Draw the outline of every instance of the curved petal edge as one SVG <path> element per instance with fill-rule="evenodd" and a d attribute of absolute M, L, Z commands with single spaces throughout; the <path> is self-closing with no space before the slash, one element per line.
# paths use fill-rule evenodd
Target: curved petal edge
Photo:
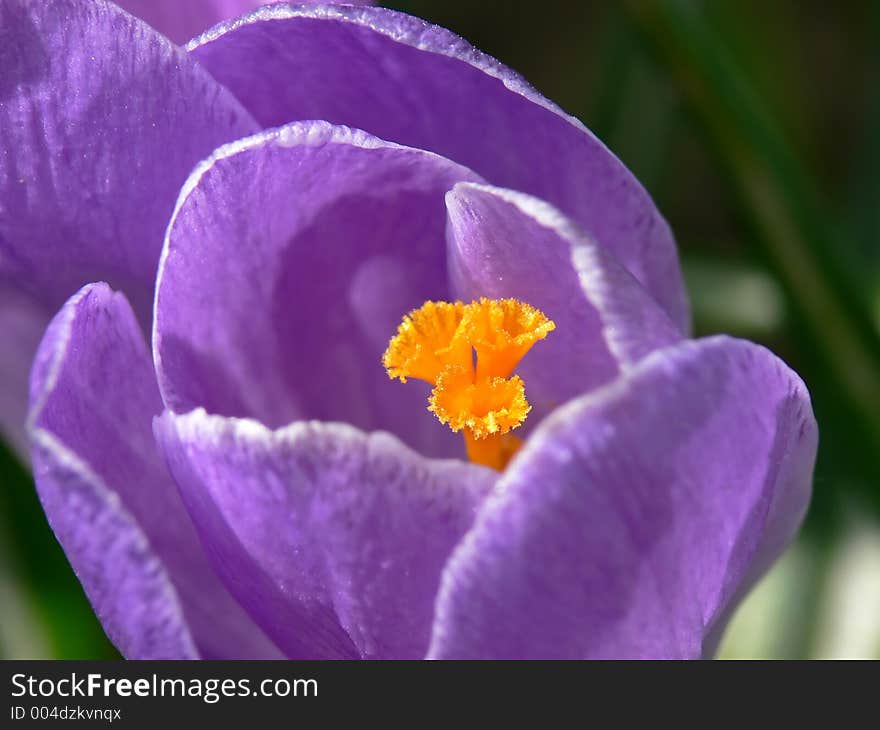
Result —
<path fill-rule="evenodd" d="M 682 330 L 689 328 L 688 307 L 672 232 L 646 191 L 620 161 L 584 125 L 538 93 L 523 78 L 447 30 L 402 13 L 382 8 L 357 8 L 328 5 L 312 7 L 278 3 L 216 28 L 189 43 L 188 50 L 266 126 L 275 126 L 299 119 L 319 119 L 363 129 L 380 138 L 439 153 L 472 169 L 492 184 L 533 194 L 556 205 L 606 248 L 646 287 Z"/>
<path fill-rule="evenodd" d="M 175 487 L 159 455 L 151 429 L 152 416 L 161 411 L 161 401 L 143 334 L 125 297 L 103 284 L 88 285 L 67 302 L 51 323 L 39 347 L 31 375 L 30 414 L 28 420 L 37 490 L 49 521 L 112 640 L 130 658 L 185 658 L 196 654 L 202 658 L 280 658 L 280 654 L 222 586 L 209 565 Z"/>
<path fill-rule="evenodd" d="M 118 499 L 88 467 L 49 433 L 33 427 L 30 432 L 34 473 L 40 498 L 50 523 L 109 638 L 125 657 L 133 659 L 196 659 L 200 656 L 184 616 L 178 595 L 162 563 L 154 554 L 145 535 Z"/>
<path fill-rule="evenodd" d="M 683 343 L 651 354 L 616 381 L 590 395 L 574 400 L 545 421 L 517 455 L 444 571 L 429 657 L 441 658 L 696 658 L 711 649 L 734 602 L 791 540 L 808 505 L 817 441 L 817 429 L 804 383 L 781 360 L 760 346 L 724 336 Z"/>
<path fill-rule="evenodd" d="M 578 225 L 547 202 L 520 192 L 474 183 L 459 183 L 447 195 L 447 250 L 451 280 L 456 296 L 466 301 L 482 297 L 499 298 L 514 297 L 539 308 L 556 323 L 556 330 L 535 354 L 527 356 L 519 370 L 527 384 L 533 424 L 557 406 L 613 380 L 623 370 L 629 369 L 650 352 L 682 340 L 683 334 L 641 284 L 608 251 L 583 232 Z"/>
<path fill-rule="evenodd" d="M 479 504 L 498 478 L 494 471 L 461 462 L 423 459 L 387 433 L 367 434 L 341 423 L 299 422 L 273 432 L 255 421 L 210 416 L 200 409 L 180 416 L 167 412 L 155 422 L 154 429 L 189 510 L 223 580 L 278 645 L 292 658 L 422 658 L 427 647 L 439 575 L 450 553 L 471 524 Z"/>

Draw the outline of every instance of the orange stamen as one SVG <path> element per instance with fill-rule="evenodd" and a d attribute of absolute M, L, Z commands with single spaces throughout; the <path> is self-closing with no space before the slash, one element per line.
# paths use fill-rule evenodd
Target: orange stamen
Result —
<path fill-rule="evenodd" d="M 471 462 L 487 466 L 502 471 L 522 445 L 522 440 L 510 433 L 490 435 L 484 438 L 476 438 L 470 431 L 464 430 L 464 438 L 468 457 Z"/>
<path fill-rule="evenodd" d="M 435 414 L 441 422 L 448 425 L 455 433 L 465 428 L 478 439 L 494 434 L 503 434 L 520 425 L 531 408 L 525 398 L 523 381 L 517 376 L 507 379 L 495 377 L 475 381 L 473 370 L 457 366 L 451 366 L 442 372 L 429 399 L 429 410 Z"/>
<path fill-rule="evenodd" d="M 472 362 L 471 347 L 463 337 L 459 336 L 459 330 L 466 306 L 460 302 L 451 303 L 430 301 L 406 315 L 383 356 L 383 364 L 391 378 L 399 378 L 403 383 L 409 377 L 421 379 L 433 384 L 444 368 L 454 364 L 466 365 Z"/>
<path fill-rule="evenodd" d="M 491 300 L 483 298 L 468 307 L 465 312 L 463 326 L 467 331 L 467 336 L 477 353 L 477 377 L 507 377 L 536 342 L 546 337 L 555 327 L 555 323 L 550 320 L 539 310 L 515 299 Z"/>
<path fill-rule="evenodd" d="M 429 399 L 429 410 L 454 431 L 463 431 L 468 455 L 471 461 L 502 470 L 522 443 L 509 432 L 521 425 L 531 408 L 526 400 L 524 382 L 511 372 L 532 346 L 556 327 L 540 310 L 514 299 L 492 300 L 484 298 L 466 305 L 460 302 L 429 302 L 405 316 L 382 358 L 389 377 L 406 381 L 407 377 L 419 378 L 435 386 Z"/>

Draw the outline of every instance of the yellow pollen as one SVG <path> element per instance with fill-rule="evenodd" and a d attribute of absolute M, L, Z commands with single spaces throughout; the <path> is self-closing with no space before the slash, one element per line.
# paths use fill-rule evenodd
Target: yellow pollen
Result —
<path fill-rule="evenodd" d="M 468 365 L 472 360 L 471 347 L 466 340 L 458 336 L 466 305 L 460 302 L 453 303 L 428 301 L 419 308 L 407 313 L 383 356 L 383 364 L 392 379 L 397 378 L 404 382 L 410 377 L 421 379 L 433 384 L 445 367 L 452 365 Z"/>
<path fill-rule="evenodd" d="M 473 436 L 479 439 L 495 433 L 505 434 L 521 424 L 531 408 L 526 400 L 523 380 L 516 375 L 508 379 L 494 377 L 475 382 L 472 369 L 466 369 L 460 366 L 451 366 L 441 373 L 429 400 L 429 410 L 435 414 L 441 422 L 448 425 L 455 432 L 467 428 Z"/>
<path fill-rule="evenodd" d="M 477 355 L 477 377 L 507 377 L 536 342 L 546 337 L 555 327 L 555 323 L 550 320 L 539 310 L 515 299 L 491 300 L 483 298 L 467 307 L 462 325 L 467 331 L 467 339 L 472 343 Z"/>
<path fill-rule="evenodd" d="M 420 378 L 434 385 L 429 401 L 429 410 L 454 431 L 463 431 L 468 455 L 472 461 L 502 470 L 521 444 L 521 440 L 509 433 L 522 424 L 531 408 L 525 397 L 525 386 L 521 378 L 511 373 L 532 346 L 556 327 L 540 310 L 515 299 L 492 300 L 484 298 L 468 304 L 430 301 L 405 316 L 383 356 L 383 363 L 390 377 L 405 382 L 408 377 Z"/>

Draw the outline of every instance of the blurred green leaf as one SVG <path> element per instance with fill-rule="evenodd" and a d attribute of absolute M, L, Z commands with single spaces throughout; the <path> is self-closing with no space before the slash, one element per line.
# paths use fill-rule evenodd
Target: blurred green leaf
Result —
<path fill-rule="evenodd" d="M 831 433 L 830 438 L 851 457 L 840 461 L 858 464 L 862 487 L 870 492 L 875 507 L 880 505 L 880 343 L 864 290 L 851 280 L 839 260 L 838 250 L 854 244 L 840 241 L 805 168 L 793 153 L 788 139 L 708 19 L 705 4 L 678 0 L 631 0 L 625 5 L 634 23 L 676 83 L 727 174 L 742 207 L 756 229 L 762 252 L 787 293 L 793 318 L 792 327 L 806 355 L 803 371 L 813 394 L 823 440 L 830 436 L 822 427 L 825 413 L 833 420 L 847 424 L 846 433 Z M 817 483 L 817 500 L 825 499 Z"/>
<path fill-rule="evenodd" d="M 709 331 L 722 332 L 734 332 L 745 337 L 765 338 L 774 336 L 784 323 L 786 302 L 776 279 L 761 268 L 738 261 L 729 261 L 713 257 L 687 256 L 682 262 L 685 279 L 694 312 L 699 316 L 702 327 Z"/>
<path fill-rule="evenodd" d="M 880 328 L 880 251 L 880 132 L 880 50 L 880 2 L 869 3 L 871 10 L 869 17 L 870 36 L 873 40 L 872 52 L 864 69 L 865 106 L 862 127 L 858 136 L 861 154 L 854 156 L 849 179 L 845 192 L 845 198 L 849 203 L 844 210 L 846 215 L 845 222 L 852 221 L 851 228 L 860 245 L 861 260 L 869 264 L 870 285 L 875 296 L 874 319 Z"/>

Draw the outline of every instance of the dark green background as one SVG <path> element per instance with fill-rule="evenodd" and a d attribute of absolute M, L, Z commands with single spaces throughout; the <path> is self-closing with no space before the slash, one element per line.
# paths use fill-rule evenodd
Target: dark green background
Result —
<path fill-rule="evenodd" d="M 414 0 L 387 4 L 447 26 L 517 70 L 547 96 L 592 128 L 646 185 L 675 231 L 693 304 L 696 335 L 725 331 L 766 344 L 799 371 L 810 386 L 821 434 L 813 503 L 799 544 L 737 623 L 723 654 L 763 656 L 880 655 L 880 617 L 880 568 L 880 219 L 880 2 L 827 3 L 816 0 L 745 0 L 594 2 L 462 2 Z M 41 513 L 28 475 L 6 450 L 0 454 L 0 609 L 3 613 L 0 656 L 114 657 Z"/>

